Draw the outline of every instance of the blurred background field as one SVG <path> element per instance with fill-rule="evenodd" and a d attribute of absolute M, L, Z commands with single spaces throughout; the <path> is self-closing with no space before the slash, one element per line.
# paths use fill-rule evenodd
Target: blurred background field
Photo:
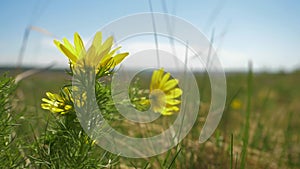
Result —
<path fill-rule="evenodd" d="M 253 93 L 251 98 L 252 102 L 250 118 L 249 142 L 248 147 L 246 168 L 300 168 L 300 136 L 299 132 L 300 126 L 299 108 L 300 92 L 299 88 L 300 80 L 300 72 L 296 71 L 291 73 L 277 72 L 279 73 L 255 73 L 253 77 Z M 180 144 L 181 151 L 172 164 L 172 168 L 230 168 L 230 145 L 233 143 L 233 168 L 240 168 L 241 155 L 246 114 L 247 94 L 247 73 L 230 72 L 226 74 L 227 82 L 227 98 L 226 107 L 220 124 L 212 137 L 205 143 L 199 144 L 198 139 L 200 132 L 205 120 L 206 114 L 210 105 L 210 91 L 208 78 L 202 74 L 195 74 L 198 82 L 201 95 L 201 106 L 197 121 L 189 134 Z M 25 139 L 27 143 L 34 142 L 34 136 L 38 137 L 44 132 L 47 122 L 55 117 L 51 113 L 40 108 L 41 100 L 47 91 L 57 92 L 61 86 L 68 81 L 64 71 L 48 71 L 39 73 L 22 80 L 18 85 L 15 95 L 16 100 L 14 101 L 13 106 L 21 116 L 18 122 L 20 124 L 17 128 L 17 139 Z M 143 167 L 148 163 L 150 168 L 160 168 L 163 161 L 167 159 L 170 164 L 176 153 L 178 148 L 173 149 L 169 152 L 155 157 L 144 159 L 136 159 L 120 158 L 120 163 L 114 168 L 139 168 Z M 176 117 L 163 117 L 160 122 L 167 125 L 171 120 Z M 146 129 L 138 124 L 136 124 L 136 130 Z M 151 128 L 154 130 L 162 130 L 159 128 Z M 9 73 L 14 76 L 14 70 Z M 233 142 L 231 140 L 231 134 L 233 137 Z"/>

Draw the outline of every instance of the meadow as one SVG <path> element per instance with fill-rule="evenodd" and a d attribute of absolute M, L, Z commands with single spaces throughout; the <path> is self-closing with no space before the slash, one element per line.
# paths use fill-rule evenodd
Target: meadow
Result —
<path fill-rule="evenodd" d="M 246 168 L 265 169 L 300 168 L 300 113 L 300 92 L 299 88 L 300 82 L 300 72 L 284 73 L 285 72 L 271 73 L 264 72 L 256 73 L 250 73 L 234 72 L 226 73 L 227 85 L 227 97 L 225 110 L 219 126 L 209 140 L 202 144 L 197 141 L 210 105 L 210 86 L 208 76 L 201 74 L 195 74 L 201 95 L 201 104 L 198 117 L 195 124 L 190 132 L 178 146 L 163 154 L 149 158 L 141 158 L 135 159 L 118 156 L 105 151 L 96 145 L 85 146 L 75 140 L 66 141 L 72 136 L 72 129 L 60 135 L 55 129 L 58 124 L 54 121 L 59 121 L 56 115 L 40 108 L 41 101 L 47 91 L 54 92 L 59 91 L 60 87 L 68 82 L 68 77 L 64 71 L 45 71 L 29 77 L 20 81 L 10 95 L 4 95 L 10 98 L 8 103 L 11 122 L 9 132 L 0 135 L 4 141 L 9 134 L 10 138 L 9 144 L 1 142 L 1 150 L 0 159 L 7 162 L 0 164 L 0 168 L 130 168 L 206 168 L 210 169 L 227 168 Z M 158 122 L 164 125 L 156 125 L 151 128 L 147 128 L 147 132 L 140 132 L 141 136 L 148 136 L 162 129 L 161 127 L 171 124 L 176 115 L 163 117 Z M 57 144 L 47 144 L 47 136 L 56 137 L 62 140 Z M 51 146 L 57 149 L 64 149 L 64 147 L 73 147 L 62 153 L 52 153 Z M 134 130 L 146 129 L 143 125 L 135 124 Z M 1 122 L 7 110 L 1 110 Z M 13 70 L 7 75 L 13 77 L 17 74 Z M 122 131 L 122 125 L 119 125 L 119 130 Z M 53 134 L 47 135 L 48 131 Z M 80 149 L 76 149 L 79 144 Z"/>

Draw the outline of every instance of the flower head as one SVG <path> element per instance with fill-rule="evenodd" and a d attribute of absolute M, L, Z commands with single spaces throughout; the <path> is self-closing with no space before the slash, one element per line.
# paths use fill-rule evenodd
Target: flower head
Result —
<path fill-rule="evenodd" d="M 153 72 L 150 85 L 149 99 L 150 105 L 151 103 L 151 108 L 154 112 L 158 112 L 162 114 L 163 115 L 171 115 L 175 112 L 178 112 L 179 110 L 178 104 L 182 103 L 181 102 L 179 98 L 182 94 L 182 90 L 178 87 L 178 80 L 176 79 L 170 79 L 170 73 L 165 73 L 163 69 L 156 70 Z"/>
<path fill-rule="evenodd" d="M 113 41 L 113 37 L 111 36 L 105 40 L 106 41 L 102 43 L 102 34 L 101 32 L 97 32 L 94 37 L 92 44 L 88 50 L 86 50 L 83 44 L 83 42 L 81 38 L 78 33 L 74 33 L 74 45 L 73 45 L 65 38 L 64 37 L 62 42 L 55 40 L 54 41 L 55 44 L 60 51 L 68 57 L 72 65 L 80 65 L 84 63 L 97 69 L 101 67 L 105 67 L 107 69 L 112 69 L 122 61 L 129 53 L 122 53 L 116 54 L 116 52 L 122 47 L 118 47 L 114 49 L 112 49 Z"/>
<path fill-rule="evenodd" d="M 48 98 L 43 98 L 42 101 L 45 102 L 41 104 L 41 107 L 54 113 L 65 114 L 71 111 L 73 108 L 72 98 L 70 92 L 67 88 L 64 88 L 61 94 L 54 94 L 50 92 L 47 92 L 46 94 Z"/>
<path fill-rule="evenodd" d="M 241 109 L 242 105 L 242 102 L 240 100 L 236 99 L 234 99 L 231 103 L 231 108 L 235 110 L 237 110 Z"/>

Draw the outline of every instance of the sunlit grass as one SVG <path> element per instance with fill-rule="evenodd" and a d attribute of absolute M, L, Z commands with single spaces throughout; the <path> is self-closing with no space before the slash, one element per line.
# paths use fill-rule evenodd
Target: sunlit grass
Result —
<path fill-rule="evenodd" d="M 299 79 L 300 73 L 282 74 L 269 74 L 263 73 L 257 74 L 253 74 L 253 89 L 251 98 L 252 102 L 251 107 L 251 115 L 247 117 L 247 102 L 248 88 L 247 75 L 242 73 L 230 74 L 227 75 L 228 89 L 227 104 L 222 120 L 215 133 L 208 141 L 202 144 L 198 143 L 199 134 L 203 125 L 210 102 L 210 93 L 209 88 L 203 90 L 201 96 L 203 97 L 199 115 L 193 128 L 187 136 L 178 146 L 163 154 L 154 157 L 143 159 L 133 159 L 113 156 L 96 146 L 92 148 L 92 155 L 88 156 L 90 160 L 103 166 L 110 162 L 112 168 L 239 168 L 242 160 L 243 142 L 245 121 L 246 117 L 249 118 L 249 126 L 248 130 L 249 134 L 247 150 L 245 161 L 245 168 L 299 168 L 300 164 L 300 152 L 299 148 L 300 138 L 299 133 L 300 123 L 300 119 L 296 112 L 300 111 L 299 105 L 296 101 L 300 99 L 300 93 L 298 89 Z M 21 162 L 9 165 L 14 165 L 38 167 L 36 160 L 37 155 L 33 145 L 40 144 L 37 140 L 47 136 L 45 132 L 55 117 L 40 108 L 41 99 L 46 91 L 57 91 L 61 85 L 66 82 L 64 72 L 46 72 L 39 75 L 36 75 L 22 81 L 15 92 L 14 100 L 12 103 L 17 111 L 13 113 L 20 115 L 21 119 L 15 119 L 19 122 L 14 128 L 16 134 L 15 143 L 22 143 L 22 146 L 16 147 L 18 151 L 22 151 Z M 158 133 L 163 129 L 164 125 L 168 126 L 171 118 L 162 118 L 153 126 L 144 127 L 144 132 L 140 131 L 141 127 L 131 127 L 137 130 L 132 134 L 140 137 L 147 136 Z M 63 157 L 57 156 L 49 156 L 48 161 L 39 161 L 39 164 L 46 164 L 50 167 L 52 162 Z M 231 100 L 238 100 L 241 102 L 241 106 L 238 110 L 231 107 Z M 200 85 L 204 83 L 209 87 L 209 82 L 205 80 L 203 81 L 197 81 Z M 202 80 L 204 75 L 198 74 L 197 77 Z M 40 147 L 45 151 L 48 147 Z M 75 167 L 77 160 L 73 161 Z M 96 158 L 103 161 L 95 161 Z M 70 146 L 74 143 L 69 142 Z M 70 137 L 66 135 L 66 139 Z"/>

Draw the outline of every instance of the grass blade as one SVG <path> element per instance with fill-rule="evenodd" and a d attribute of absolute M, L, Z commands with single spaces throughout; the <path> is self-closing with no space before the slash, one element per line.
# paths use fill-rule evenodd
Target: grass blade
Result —
<path fill-rule="evenodd" d="M 243 136 L 243 145 L 241 155 L 241 161 L 240 168 L 243 169 L 245 168 L 246 163 L 246 159 L 248 143 L 249 138 L 250 122 L 251 103 L 251 99 L 253 91 L 252 86 L 253 73 L 252 72 L 252 64 L 250 61 L 249 65 L 249 69 L 247 83 L 247 102 L 246 117 L 246 121 Z"/>
<path fill-rule="evenodd" d="M 231 138 L 230 151 L 230 169 L 233 169 L 233 133 L 231 133 Z"/>
<path fill-rule="evenodd" d="M 177 152 L 172 160 L 172 161 L 169 166 L 168 169 L 170 169 L 174 163 L 176 159 L 180 152 L 181 152 L 182 148 L 180 148 L 178 152 Z"/>

